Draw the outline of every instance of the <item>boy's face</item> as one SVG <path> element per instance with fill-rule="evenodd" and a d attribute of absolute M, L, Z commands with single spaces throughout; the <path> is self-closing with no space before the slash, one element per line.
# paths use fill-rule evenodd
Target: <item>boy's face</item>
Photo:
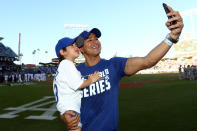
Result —
<path fill-rule="evenodd" d="M 60 50 L 60 54 L 66 59 L 70 59 L 74 60 L 75 59 L 80 55 L 80 51 L 76 44 L 77 43 L 74 43 L 66 47 L 66 50 L 62 50 L 64 49 Z"/>

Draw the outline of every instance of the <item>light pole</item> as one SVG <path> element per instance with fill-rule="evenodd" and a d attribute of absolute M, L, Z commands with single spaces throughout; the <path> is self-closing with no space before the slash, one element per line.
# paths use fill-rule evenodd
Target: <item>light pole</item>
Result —
<path fill-rule="evenodd" d="M 21 58 L 20 53 L 21 55 L 20 51 L 21 41 L 21 33 L 19 33 L 18 36 L 18 58 L 20 65 L 21 63 Z"/>
<path fill-rule="evenodd" d="M 38 62 L 37 63 L 39 66 L 40 56 L 40 49 L 38 47 L 37 52 Z"/>
<path fill-rule="evenodd" d="M 47 57 L 48 51 L 45 51 L 45 61 L 47 64 Z"/>

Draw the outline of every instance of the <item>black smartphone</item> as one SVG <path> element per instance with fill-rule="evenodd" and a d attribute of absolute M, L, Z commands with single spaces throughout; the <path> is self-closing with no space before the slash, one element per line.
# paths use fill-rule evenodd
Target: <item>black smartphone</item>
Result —
<path fill-rule="evenodd" d="M 164 11 L 165 9 L 166 14 L 170 13 L 170 9 L 169 11 L 167 4 L 163 3 Z M 172 21 L 171 23 L 170 21 L 170 25 L 172 25 L 176 24 L 176 21 Z M 168 16 L 168 20 L 169 19 L 173 18 L 173 16 Z"/>

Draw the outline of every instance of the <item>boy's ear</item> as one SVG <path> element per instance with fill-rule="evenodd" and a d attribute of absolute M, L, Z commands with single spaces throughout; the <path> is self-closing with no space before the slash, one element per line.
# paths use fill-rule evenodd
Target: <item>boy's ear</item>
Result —
<path fill-rule="evenodd" d="M 63 55 L 63 50 L 61 48 L 60 53 L 60 55 Z"/>

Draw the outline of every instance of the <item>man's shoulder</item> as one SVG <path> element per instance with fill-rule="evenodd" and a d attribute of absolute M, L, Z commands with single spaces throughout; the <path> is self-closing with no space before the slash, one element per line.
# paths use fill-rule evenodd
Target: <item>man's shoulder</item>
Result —
<path fill-rule="evenodd" d="M 81 63 L 77 65 L 76 68 L 78 69 L 83 68 L 83 67 L 85 63 Z"/>
<path fill-rule="evenodd" d="M 129 58 L 123 57 L 113 57 L 110 59 L 108 60 L 112 62 L 122 61 L 123 60 L 124 61 L 128 59 Z"/>

